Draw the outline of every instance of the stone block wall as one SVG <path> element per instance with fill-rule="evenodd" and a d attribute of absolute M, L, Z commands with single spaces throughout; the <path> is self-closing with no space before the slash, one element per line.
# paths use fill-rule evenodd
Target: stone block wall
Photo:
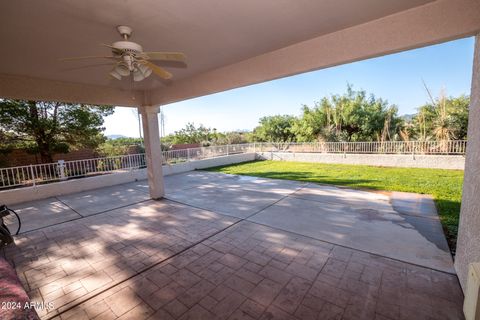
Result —
<path fill-rule="evenodd" d="M 367 154 L 343 154 L 321 153 L 302 153 L 280 152 L 257 152 L 257 159 L 268 160 L 286 161 L 309 162 L 340 164 L 363 165 L 394 167 L 427 168 L 442 169 L 448 169 L 463 170 L 465 165 L 465 157 L 461 155 L 425 155 Z"/>

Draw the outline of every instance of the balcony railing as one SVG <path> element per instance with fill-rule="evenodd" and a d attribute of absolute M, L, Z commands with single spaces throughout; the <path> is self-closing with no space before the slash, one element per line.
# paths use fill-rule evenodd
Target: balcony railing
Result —
<path fill-rule="evenodd" d="M 446 141 L 442 142 L 430 141 L 426 142 L 416 141 L 409 141 L 399 142 L 395 141 L 381 142 L 323 142 L 301 143 L 253 143 L 195 148 L 167 151 L 163 151 L 163 164 L 174 164 L 236 154 L 255 152 L 333 153 L 410 154 L 432 154 L 461 155 L 465 154 L 467 141 L 462 141 Z M 78 178 L 117 172 L 123 172 L 146 167 L 145 153 L 119 156 L 70 161 L 59 160 L 58 162 L 45 164 L 0 168 L 0 189 L 25 186 L 34 186 L 38 184 Z"/>

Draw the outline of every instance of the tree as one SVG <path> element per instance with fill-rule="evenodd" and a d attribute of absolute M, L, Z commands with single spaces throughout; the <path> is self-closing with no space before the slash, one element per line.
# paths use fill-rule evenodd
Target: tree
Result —
<path fill-rule="evenodd" d="M 462 140 L 467 140 L 468 118 L 469 114 L 470 96 L 462 95 L 456 98 L 452 97 L 448 98 L 446 102 L 447 106 L 447 109 L 451 116 L 451 122 L 453 129 L 453 134 L 455 139 Z"/>
<path fill-rule="evenodd" d="M 163 139 L 163 142 L 171 144 L 196 144 L 209 145 L 213 141 L 214 141 L 217 135 L 216 129 L 207 128 L 201 124 L 197 128 L 194 123 L 187 123 L 185 127 L 180 130 L 174 132 L 174 133 L 167 136 Z"/>
<path fill-rule="evenodd" d="M 105 157 L 114 156 L 118 156 L 127 154 L 131 152 L 140 153 L 144 153 L 145 151 L 143 142 L 143 138 L 122 137 L 120 138 L 112 139 L 108 139 L 103 143 L 98 146 L 97 150 L 100 155 Z M 162 150 L 168 150 L 168 148 L 165 148 L 162 144 Z"/>
<path fill-rule="evenodd" d="M 212 144 L 219 145 L 240 144 L 249 142 L 248 132 L 240 131 L 232 131 L 228 132 L 220 133 L 216 133 L 215 141 L 212 141 Z"/>
<path fill-rule="evenodd" d="M 39 153 L 43 163 L 53 162 L 52 157 L 55 153 L 67 153 L 73 148 L 87 147 L 95 148 L 106 139 L 102 134 L 103 128 L 103 117 L 113 113 L 115 107 L 42 101 L 32 101 L 5 99 L 0 101 L 0 136 L 3 140 L 1 144 L 8 147 L 27 147 L 32 152 Z"/>
<path fill-rule="evenodd" d="M 177 131 L 162 138 L 162 142 L 166 145 L 181 144 L 200 144 L 203 146 L 237 144 L 249 142 L 250 138 L 250 133 L 245 131 L 218 132 L 216 128 L 208 128 L 201 124 L 197 126 L 193 123 L 187 123 L 185 127 Z"/>
<path fill-rule="evenodd" d="M 323 98 L 311 108 L 307 106 L 303 106 L 302 115 L 295 123 L 292 129 L 296 136 L 298 141 L 314 141 L 318 140 L 327 141 L 382 141 L 394 139 L 399 132 L 402 121 L 397 115 L 398 111 L 396 106 L 389 105 L 387 101 L 376 97 L 372 94 L 367 96 L 365 91 L 355 91 L 351 85 L 348 85 L 347 92 L 341 95 L 333 95 L 329 98 Z"/>
<path fill-rule="evenodd" d="M 254 129 L 253 135 L 254 137 L 254 141 L 265 142 L 273 142 L 278 146 L 283 143 L 295 141 L 295 134 L 292 130 L 292 127 L 296 120 L 295 116 L 287 115 L 277 115 L 271 116 L 264 117 L 260 119 L 260 125 Z"/>
<path fill-rule="evenodd" d="M 433 98 L 430 94 L 430 102 L 418 108 L 418 112 L 414 117 L 412 121 L 413 129 L 417 139 L 424 141 L 428 140 L 445 141 L 454 139 L 463 140 L 467 138 L 468 114 L 470 100 L 468 96 L 462 95 L 459 97 L 447 97 L 442 91 L 437 98 Z"/>
<path fill-rule="evenodd" d="M 324 98 L 319 102 L 315 102 L 315 106 L 311 108 L 306 105 L 302 105 L 302 116 L 296 119 L 292 126 L 292 131 L 295 135 L 297 142 L 310 142 L 318 140 L 321 136 L 325 137 L 332 128 L 330 112 L 330 104 L 328 99 Z"/>

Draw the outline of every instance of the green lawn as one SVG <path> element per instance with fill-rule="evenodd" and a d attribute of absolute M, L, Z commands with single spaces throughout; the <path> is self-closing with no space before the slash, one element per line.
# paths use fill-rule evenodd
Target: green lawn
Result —
<path fill-rule="evenodd" d="M 426 169 L 412 168 L 396 168 L 350 165 L 291 162 L 275 161 L 255 161 L 251 162 L 207 169 L 213 171 L 234 174 L 303 181 L 347 186 L 353 188 L 365 188 L 378 190 L 399 191 L 430 194 L 434 197 L 442 223 L 451 247 L 455 249 L 460 208 L 463 177 L 463 171 L 457 170 Z"/>

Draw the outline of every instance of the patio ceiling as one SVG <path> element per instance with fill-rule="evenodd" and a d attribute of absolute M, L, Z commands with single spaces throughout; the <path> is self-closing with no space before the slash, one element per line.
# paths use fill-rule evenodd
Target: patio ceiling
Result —
<path fill-rule="evenodd" d="M 0 97 L 45 99 L 131 106 L 163 104 L 344 63 L 472 35 L 480 31 L 480 3 L 475 0 L 415 0 L 393 1 L 376 0 L 298 1 L 276 0 L 254 1 L 156 1 L 152 0 L 116 1 L 19 0 L 0 3 L 0 36 L 4 45 L 0 53 Z M 173 82 L 165 83 L 151 76 L 148 80 L 138 83 L 132 88 L 128 80 L 120 81 L 107 78 L 110 66 L 102 65 L 102 61 L 86 62 L 59 62 L 60 57 L 109 54 L 109 50 L 98 45 L 119 40 L 115 25 L 127 24 L 134 28 L 132 40 L 144 46 L 144 50 L 183 51 L 188 57 L 188 68 L 166 68 L 174 74 Z"/>

